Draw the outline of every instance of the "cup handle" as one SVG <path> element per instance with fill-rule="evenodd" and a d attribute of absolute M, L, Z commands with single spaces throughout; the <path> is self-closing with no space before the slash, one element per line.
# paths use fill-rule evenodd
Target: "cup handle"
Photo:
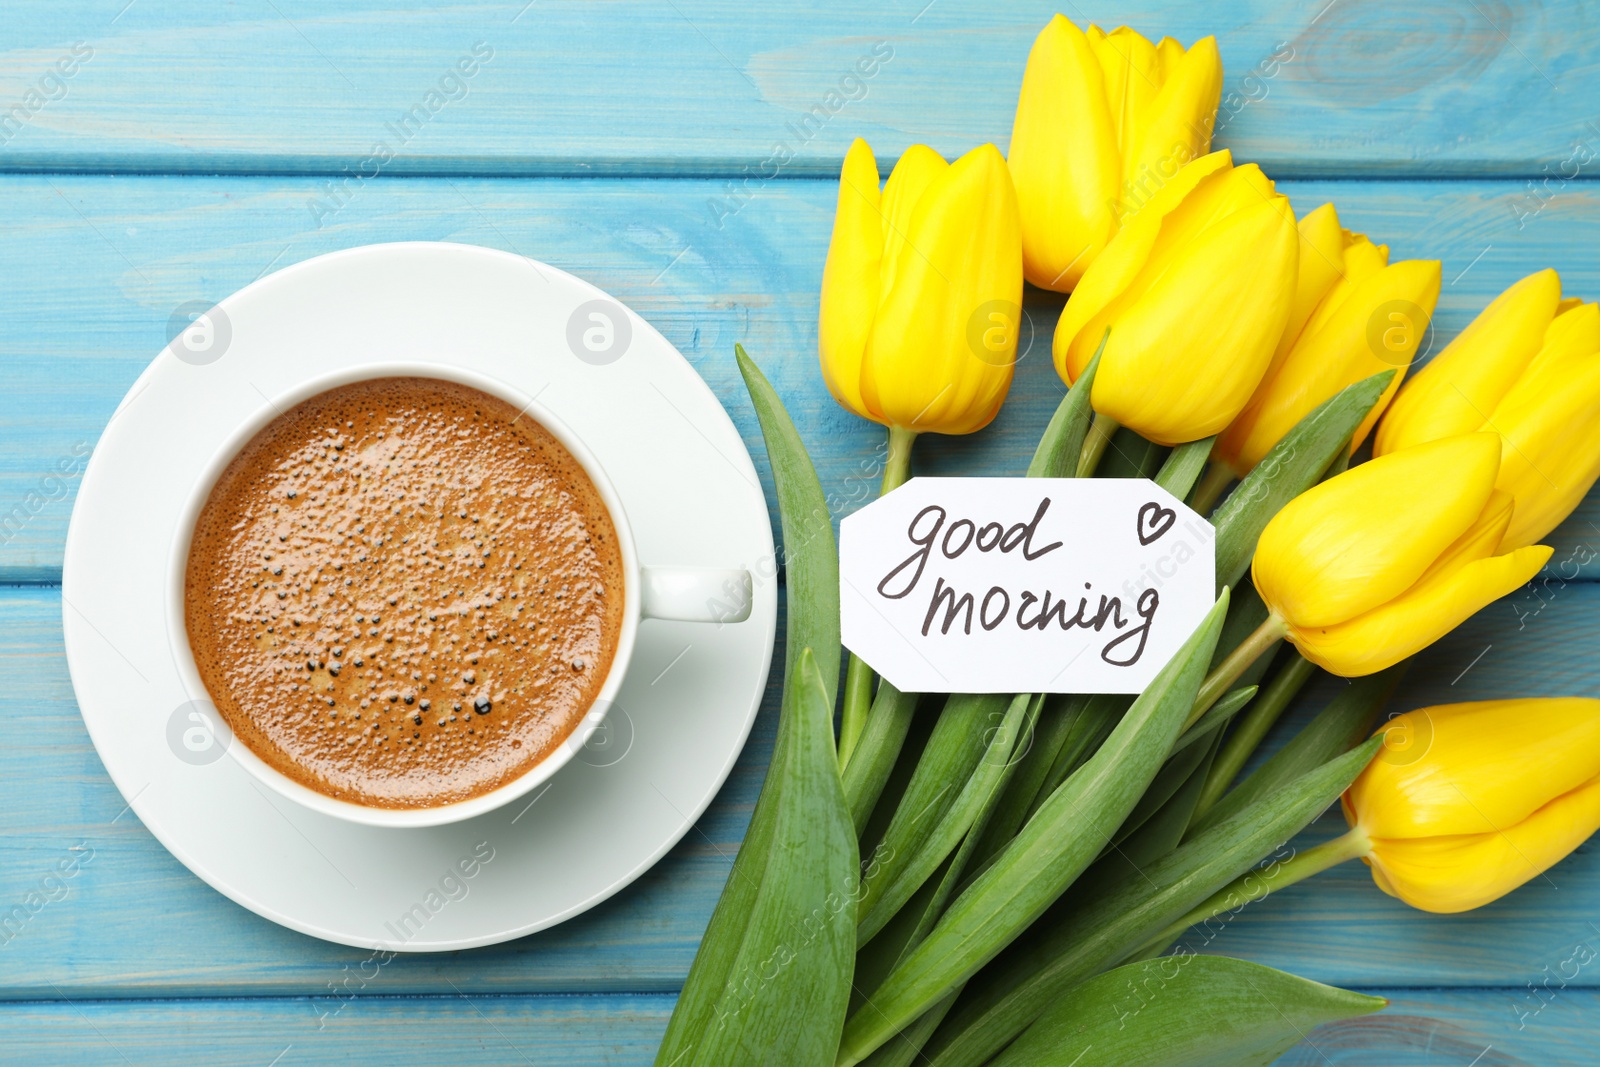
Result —
<path fill-rule="evenodd" d="M 662 620 L 723 623 L 745 621 L 750 615 L 753 597 L 753 578 L 746 569 L 727 569 L 680 567 L 641 567 L 641 613 L 643 617 Z"/>

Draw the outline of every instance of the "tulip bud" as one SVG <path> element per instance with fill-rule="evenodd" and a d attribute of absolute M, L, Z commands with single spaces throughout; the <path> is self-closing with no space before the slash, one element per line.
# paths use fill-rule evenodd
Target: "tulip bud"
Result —
<path fill-rule="evenodd" d="M 1290 205 L 1255 164 L 1235 168 L 1226 149 L 1190 162 L 1129 220 L 1086 273 L 1062 312 L 1053 341 L 1056 370 L 1070 383 L 1084 371 L 1108 327 L 1110 331 L 1090 396 L 1096 411 L 1158 443 L 1174 445 L 1215 435 L 1233 421 L 1259 384 L 1283 332 L 1295 291 L 1298 234 Z"/>
<path fill-rule="evenodd" d="M 1440 290 L 1441 268 L 1438 260 L 1409 260 L 1389 265 L 1387 246 L 1372 244 L 1367 237 L 1341 228 L 1333 204 L 1326 204 L 1301 219 L 1297 288 L 1284 334 L 1259 387 L 1235 422 L 1220 436 L 1212 454 L 1237 478 L 1249 472 L 1287 432 L 1314 408 L 1349 385 L 1391 368 L 1400 370 L 1353 436 L 1352 447 L 1359 447 L 1398 388 L 1430 320 Z"/>
<path fill-rule="evenodd" d="M 1345 793 L 1341 802 L 1348 823 L 1368 838 L 1368 861 L 1378 887 L 1420 909 L 1444 914 L 1469 910 L 1497 899 L 1551 867 L 1600 828 L 1600 700 L 1578 698 L 1493 700 L 1428 707 L 1399 716 L 1384 726 L 1385 746 Z"/>
<path fill-rule="evenodd" d="M 1523 278 L 1497 297 L 1470 325 L 1400 391 L 1379 429 L 1373 450 L 1378 456 L 1446 435 L 1478 430 L 1496 431 L 1505 440 L 1497 487 L 1515 497 L 1516 509 L 1502 547 L 1517 548 L 1539 540 L 1570 514 L 1600 476 L 1600 306 L 1561 298 L 1559 275 L 1548 269 Z"/>
<path fill-rule="evenodd" d="M 822 371 L 830 392 L 841 404 L 865 418 L 912 432 L 971 433 L 995 417 L 1010 385 L 1021 311 L 1022 281 L 1019 223 L 1015 193 L 1003 159 L 993 145 L 980 146 L 950 165 L 925 145 L 908 148 L 880 193 L 877 166 L 869 145 L 857 138 L 843 164 L 834 230 L 823 275 L 819 332 Z"/>
<path fill-rule="evenodd" d="M 1122 224 L 1185 164 L 1208 152 L 1221 91 L 1222 68 L 1214 37 L 1203 38 L 1186 51 L 1173 39 L 1165 38 L 1157 45 L 1125 26 L 1108 34 L 1092 24 L 1087 33 L 1058 13 L 1036 38 L 1025 70 L 1011 138 L 1009 161 L 1022 211 L 1026 279 L 1043 288 L 1070 293 Z"/>
<path fill-rule="evenodd" d="M 1473 433 L 1446 438 L 1369 461 L 1325 481 L 1292 500 L 1267 525 L 1258 541 L 1252 573 L 1261 597 L 1301 655 L 1334 674 L 1353 677 L 1375 673 L 1425 648 L 1484 606 L 1527 582 L 1549 558 L 1552 549 L 1538 544 L 1495 555 L 1513 512 L 1512 497 L 1494 488 L 1500 465 L 1500 441 L 1495 434 Z"/>

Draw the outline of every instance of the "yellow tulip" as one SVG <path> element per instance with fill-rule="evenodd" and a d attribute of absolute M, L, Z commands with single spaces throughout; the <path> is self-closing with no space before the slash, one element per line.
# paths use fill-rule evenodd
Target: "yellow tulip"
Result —
<path fill-rule="evenodd" d="M 1126 26 L 1107 33 L 1092 24 L 1087 33 L 1058 13 L 1036 38 L 1025 69 L 1008 156 L 1024 219 L 1023 244 L 1026 276 L 1035 286 L 1070 293 L 1122 224 L 1186 163 L 1208 152 L 1221 92 L 1222 68 L 1214 36 L 1203 38 L 1186 51 L 1172 37 L 1155 44 Z"/>
<path fill-rule="evenodd" d="M 1487 604 L 1526 583 L 1548 559 L 1552 549 L 1540 544 L 1495 554 L 1514 511 L 1512 497 L 1494 488 L 1500 465 L 1500 440 L 1495 434 L 1469 432 L 1373 459 L 1319 484 L 1291 501 L 1268 524 L 1259 539 L 1253 565 L 1254 582 L 1277 627 L 1306 659 L 1337 675 L 1359 677 L 1384 669 L 1426 647 Z"/>
<path fill-rule="evenodd" d="M 858 138 L 849 150 L 842 169 L 835 225 L 823 275 L 819 331 L 822 372 L 829 390 L 840 403 L 863 417 L 909 432 L 971 433 L 988 424 L 998 411 L 1011 383 L 1022 295 L 1020 235 L 1016 196 L 1003 159 L 993 145 L 983 145 L 950 164 L 924 145 L 907 149 L 880 193 L 876 161 L 869 146 Z"/>
<path fill-rule="evenodd" d="M 1173 445 L 1212 436 L 1233 422 L 1259 384 L 1285 326 L 1295 292 L 1298 237 L 1289 202 L 1254 164 L 1235 168 L 1226 149 L 1200 158 L 1184 166 L 1115 236 L 1087 272 L 1063 311 L 1053 340 L 1056 370 L 1070 383 L 1086 369 L 1107 328 L 1111 329 L 1090 396 L 1096 411 L 1158 443 Z"/>
<path fill-rule="evenodd" d="M 1342 797 L 1346 821 L 1366 839 L 1367 859 L 1379 888 L 1422 910 L 1444 913 L 1466 911 L 1497 899 L 1551 867 L 1600 828 L 1600 699 L 1544 698 L 1461 703 L 1425 708 L 1396 717 L 1384 729 L 1386 745 Z"/>
<path fill-rule="evenodd" d="M 1389 368 L 1399 371 L 1353 436 L 1353 447 L 1359 447 L 1396 391 L 1431 317 L 1440 290 L 1441 266 L 1438 260 L 1410 260 L 1388 264 L 1388 248 L 1341 227 L 1333 204 L 1326 204 L 1305 216 L 1299 223 L 1300 244 L 1297 286 L 1288 322 L 1266 374 L 1244 411 L 1218 439 L 1211 456 L 1237 478 L 1249 472 L 1283 436 L 1314 408 L 1348 386 Z"/>
<path fill-rule="evenodd" d="M 1523 279 L 1498 296 L 1463 332 L 1402 389 L 1380 425 L 1373 449 L 1378 456 L 1450 434 L 1479 430 L 1497 431 L 1505 441 L 1497 487 L 1515 497 L 1516 509 L 1502 546 L 1511 549 L 1538 541 L 1571 513 L 1600 476 L 1600 307 L 1573 299 L 1562 300 L 1559 276 L 1548 268 Z"/>

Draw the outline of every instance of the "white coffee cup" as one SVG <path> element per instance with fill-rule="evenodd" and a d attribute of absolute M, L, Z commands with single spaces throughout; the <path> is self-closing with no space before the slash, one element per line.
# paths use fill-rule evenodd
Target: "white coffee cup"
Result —
<path fill-rule="evenodd" d="M 277 793 L 313 811 L 368 825 L 407 828 L 443 825 L 485 814 L 516 800 L 550 779 L 586 744 L 614 702 L 631 659 L 641 618 L 722 624 L 747 620 L 753 596 L 753 580 L 748 570 L 700 568 L 640 563 L 628 517 L 615 487 L 590 450 L 556 415 L 531 397 L 497 379 L 446 364 L 401 362 L 363 366 L 312 379 L 270 400 L 235 430 L 203 469 L 176 524 L 167 580 L 168 631 L 177 669 L 203 729 L 252 775 Z M 248 442 L 282 412 L 331 389 L 361 381 L 394 377 L 422 377 L 465 385 L 506 401 L 548 431 L 580 464 L 598 492 L 614 525 L 623 568 L 624 614 L 609 670 L 590 708 L 565 741 L 515 779 L 491 791 L 463 801 L 425 808 L 380 808 L 340 800 L 307 787 L 276 770 L 231 734 L 209 697 L 194 660 L 186 630 L 184 605 L 187 565 L 193 530 L 218 478 Z"/>

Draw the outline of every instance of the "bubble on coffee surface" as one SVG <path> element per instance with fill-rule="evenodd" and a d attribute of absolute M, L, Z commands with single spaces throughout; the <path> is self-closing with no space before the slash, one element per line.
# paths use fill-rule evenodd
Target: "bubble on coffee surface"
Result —
<path fill-rule="evenodd" d="M 622 610 L 620 564 L 613 527 L 587 476 L 560 444 L 510 406 L 467 387 L 424 379 L 392 379 L 348 386 L 314 398 L 273 422 L 224 473 L 196 531 L 187 603 L 192 635 L 209 630 L 213 640 L 193 641 L 203 676 L 216 675 L 227 692 L 216 702 L 237 733 L 272 765 L 331 795 L 384 806 L 425 806 L 479 794 L 510 780 L 562 742 L 594 699 L 614 651 Z"/>

